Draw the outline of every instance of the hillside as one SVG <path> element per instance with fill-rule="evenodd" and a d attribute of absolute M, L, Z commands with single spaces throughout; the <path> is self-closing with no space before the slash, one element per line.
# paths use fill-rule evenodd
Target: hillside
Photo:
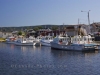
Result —
<path fill-rule="evenodd" d="M 35 29 L 37 27 L 40 29 L 48 28 L 52 29 L 54 27 L 58 27 L 62 28 L 64 26 L 65 27 L 67 25 L 39 25 L 35 26 L 26 26 L 14 27 L 0 27 L 0 31 L 5 32 L 20 31 L 22 31 L 26 29 L 28 30 L 29 29 Z"/>

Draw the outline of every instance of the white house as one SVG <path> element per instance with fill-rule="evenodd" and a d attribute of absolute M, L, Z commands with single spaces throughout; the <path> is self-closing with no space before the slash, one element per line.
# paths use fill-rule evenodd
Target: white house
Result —
<path fill-rule="evenodd" d="M 13 33 L 8 32 L 0 32 L 0 38 L 6 38 L 13 35 L 11 34 Z"/>

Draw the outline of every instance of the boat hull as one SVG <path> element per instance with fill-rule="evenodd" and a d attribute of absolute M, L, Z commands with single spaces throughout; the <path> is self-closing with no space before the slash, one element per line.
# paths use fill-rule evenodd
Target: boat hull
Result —
<path fill-rule="evenodd" d="M 86 45 L 88 46 L 80 45 L 74 45 L 76 44 L 72 45 L 63 45 L 52 42 L 51 43 L 51 48 L 53 48 L 61 50 L 71 50 L 75 51 L 73 50 L 78 51 L 86 51 L 91 50 L 91 51 L 95 50 L 95 49 L 94 45 Z"/>
<path fill-rule="evenodd" d="M 15 45 L 24 46 L 33 46 L 35 44 L 31 43 L 15 43 Z"/>
<path fill-rule="evenodd" d="M 41 43 L 39 42 L 34 43 L 35 46 L 41 46 Z"/>
<path fill-rule="evenodd" d="M 16 45 L 25 46 L 40 46 L 41 45 L 40 42 L 36 42 L 30 43 L 21 43 L 15 42 L 17 43 L 13 43 Z"/>
<path fill-rule="evenodd" d="M 45 42 L 41 41 L 41 45 L 44 46 L 50 46 L 52 45 L 48 42 Z"/>

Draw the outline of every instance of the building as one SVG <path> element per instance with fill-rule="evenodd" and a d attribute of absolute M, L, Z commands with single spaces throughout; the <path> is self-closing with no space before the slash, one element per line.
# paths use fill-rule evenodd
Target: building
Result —
<path fill-rule="evenodd" d="M 94 22 L 96 23 L 93 23 L 89 26 L 91 26 L 91 31 L 92 33 L 96 32 L 100 32 L 100 22 Z"/>
<path fill-rule="evenodd" d="M 77 25 L 66 25 L 66 29 L 65 30 L 67 35 L 69 36 L 73 36 L 78 35 L 78 31 L 80 25 L 81 27 L 82 32 L 86 33 L 84 34 L 89 34 L 89 25 L 81 24 Z"/>
<path fill-rule="evenodd" d="M 37 31 L 38 35 L 42 35 L 43 36 L 48 35 L 52 35 L 48 33 L 52 32 L 52 30 L 48 28 L 49 29 L 40 29 Z"/>
<path fill-rule="evenodd" d="M 0 38 L 6 38 L 12 35 L 12 33 L 10 32 L 0 32 Z"/>
<path fill-rule="evenodd" d="M 70 25 L 66 27 L 65 31 L 68 36 L 74 36 L 78 34 L 76 28 L 77 30 L 77 25 Z"/>
<path fill-rule="evenodd" d="M 18 31 L 13 31 L 12 34 L 14 36 L 18 36 Z"/>
<path fill-rule="evenodd" d="M 38 35 L 42 35 L 43 36 L 47 35 L 56 36 L 60 34 L 64 35 L 67 34 L 69 36 L 73 36 L 78 35 L 78 27 L 80 26 L 84 29 L 81 31 L 85 31 L 84 32 L 89 34 L 89 26 L 84 24 L 79 24 L 81 25 L 70 25 L 58 26 L 60 27 L 56 30 L 52 30 L 48 28 L 49 29 L 41 29 L 37 31 Z"/>
<path fill-rule="evenodd" d="M 35 37 L 37 36 L 37 34 L 33 29 L 29 29 L 31 30 L 24 31 L 26 35 L 26 37 L 32 36 Z"/>

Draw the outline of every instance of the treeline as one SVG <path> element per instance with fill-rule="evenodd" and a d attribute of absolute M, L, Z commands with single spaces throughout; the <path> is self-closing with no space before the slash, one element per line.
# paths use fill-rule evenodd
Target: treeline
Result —
<path fill-rule="evenodd" d="M 22 31 L 32 29 L 35 31 L 36 31 L 40 29 L 47 29 L 48 28 L 54 30 L 58 29 L 63 27 L 65 25 L 40 25 L 38 26 L 27 26 L 15 27 L 0 27 L 0 31 L 5 32 L 9 32 L 18 31 Z"/>

